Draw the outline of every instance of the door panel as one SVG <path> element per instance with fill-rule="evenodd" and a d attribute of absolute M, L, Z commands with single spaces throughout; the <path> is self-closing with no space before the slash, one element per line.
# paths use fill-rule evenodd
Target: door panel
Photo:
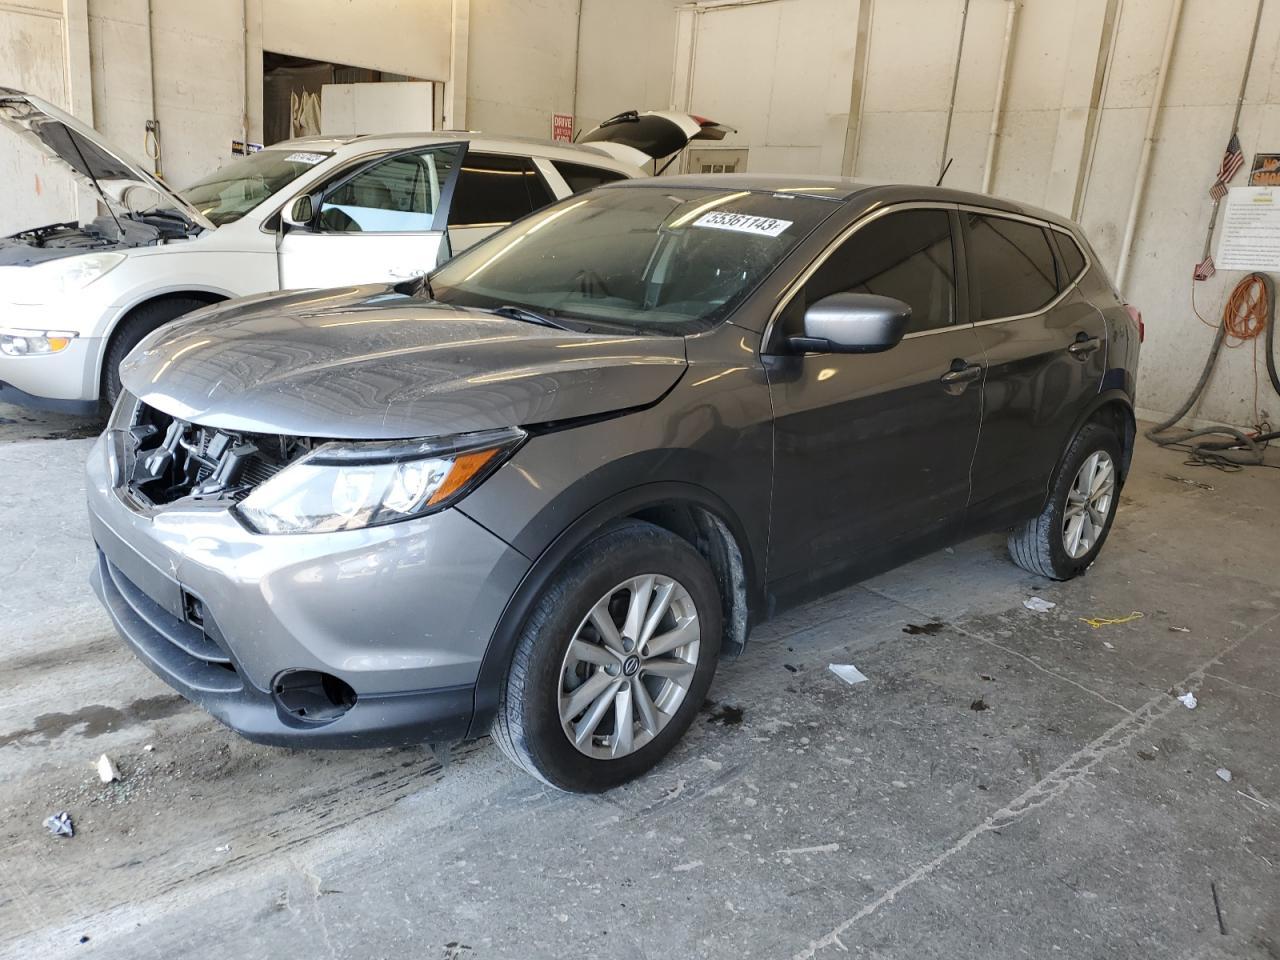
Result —
<path fill-rule="evenodd" d="M 983 413 L 969 514 L 975 526 L 1012 523 L 1044 500 L 1050 479 L 1076 420 L 1099 389 L 1106 359 L 1106 330 L 1102 315 L 1070 285 L 1072 278 L 1048 242 L 1047 231 L 1029 223 L 966 213 L 963 217 L 971 286 L 975 289 L 976 332 L 989 365 L 983 388 Z M 1039 311 L 1007 318 L 990 315 L 998 311 L 1028 309 Z M 1054 286 L 1046 289 L 1042 275 L 1048 271 Z M 986 230 L 985 221 L 996 221 L 997 231 Z M 1044 242 L 1049 264 L 1046 268 L 1040 242 Z M 1049 304 L 1035 302 L 1051 296 Z M 993 297 L 993 286 L 1002 287 Z"/>
<path fill-rule="evenodd" d="M 981 381 L 950 387 L 941 381 L 957 359 L 981 364 L 981 348 L 974 330 L 967 325 L 907 339 L 887 353 L 871 355 L 811 355 L 801 358 L 776 358 L 768 366 L 775 413 L 775 489 L 770 556 L 770 579 L 856 579 L 892 565 L 910 553 L 912 542 L 943 538 L 960 527 L 969 492 L 969 472 L 980 423 Z"/>
<path fill-rule="evenodd" d="M 444 220 L 461 153 L 460 145 L 452 144 L 401 152 L 380 158 L 326 187 L 317 203 L 316 216 L 307 228 L 292 228 L 281 239 L 278 251 L 282 289 L 325 287 L 405 279 L 427 273 L 437 265 L 443 238 Z"/>

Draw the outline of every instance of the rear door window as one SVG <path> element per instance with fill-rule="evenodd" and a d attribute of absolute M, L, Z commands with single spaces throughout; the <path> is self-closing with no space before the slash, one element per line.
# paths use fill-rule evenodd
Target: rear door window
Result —
<path fill-rule="evenodd" d="M 554 198 L 530 159 L 526 157 L 468 152 L 464 158 L 448 217 L 450 226 L 498 226 L 507 224 L 553 202 Z"/>
<path fill-rule="evenodd" d="M 991 320 L 1036 313 L 1046 307 L 1059 294 L 1055 258 L 1044 228 L 1030 222 L 966 212 L 963 216 L 966 224 L 966 251 L 970 274 L 975 284 L 979 320 Z"/>
<path fill-rule="evenodd" d="M 565 181 L 572 193 L 578 193 L 606 183 L 629 178 L 623 173 L 589 165 L 558 161 L 551 161 L 555 169 Z"/>
<path fill-rule="evenodd" d="M 1061 262 L 1064 268 L 1063 275 L 1063 286 L 1067 285 L 1077 280 L 1084 271 L 1087 261 L 1078 244 L 1068 235 L 1059 231 L 1053 231 L 1053 236 L 1056 241 L 1061 257 Z"/>
<path fill-rule="evenodd" d="M 908 332 L 918 332 L 946 327 L 955 322 L 955 266 L 949 214 L 945 210 L 917 209 L 885 215 L 861 227 L 826 260 L 804 287 L 806 306 L 834 293 L 847 292 L 876 294 L 901 300 L 913 307 Z"/>

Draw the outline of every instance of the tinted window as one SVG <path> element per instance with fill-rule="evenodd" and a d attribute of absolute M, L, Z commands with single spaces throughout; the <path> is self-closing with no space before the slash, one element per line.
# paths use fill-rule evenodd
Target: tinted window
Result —
<path fill-rule="evenodd" d="M 902 300 L 913 308 L 908 332 L 944 327 L 954 322 L 955 274 L 949 214 L 942 210 L 910 210 L 881 217 L 860 228 L 826 260 L 805 287 L 806 305 L 834 293 L 843 292 L 870 293 Z"/>
<path fill-rule="evenodd" d="M 423 232 L 431 230 L 441 191 L 453 168 L 457 147 L 445 147 L 394 156 L 366 168 L 329 192 L 320 204 L 319 221 L 322 230 L 330 232 Z"/>
<path fill-rule="evenodd" d="M 1055 230 L 1053 234 L 1057 243 L 1064 267 L 1064 283 L 1069 283 L 1078 278 L 1085 268 L 1086 264 L 1085 256 L 1075 241 L 1067 235 Z"/>
<path fill-rule="evenodd" d="M 1057 294 L 1056 266 L 1045 230 L 1029 222 L 967 213 L 968 234 L 966 248 L 970 273 L 976 282 L 980 319 L 994 319 L 1032 313 L 1044 308 Z"/>
<path fill-rule="evenodd" d="M 528 158 L 511 156 L 470 153 L 464 159 L 449 215 L 449 225 L 454 226 L 505 224 L 518 219 L 552 202 L 554 198 Z"/>
<path fill-rule="evenodd" d="M 593 188 L 602 184 L 628 178 L 623 174 L 615 171 L 587 165 L 557 161 L 552 161 L 553 166 L 562 177 L 573 193 L 578 193 Z"/>

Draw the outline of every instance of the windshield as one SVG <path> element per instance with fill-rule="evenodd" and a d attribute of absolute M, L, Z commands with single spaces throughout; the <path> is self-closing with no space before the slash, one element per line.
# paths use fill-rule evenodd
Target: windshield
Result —
<path fill-rule="evenodd" d="M 836 206 L 827 201 L 795 196 L 700 188 L 665 189 L 652 185 L 609 187 L 567 199 L 530 216 L 462 254 L 430 275 L 431 295 L 440 302 L 486 309 L 515 304 L 556 320 L 573 319 L 647 333 L 681 335 L 705 331 L 727 317 L 772 269 Z"/>
<path fill-rule="evenodd" d="M 270 149 L 257 152 L 223 167 L 180 192 L 181 196 L 217 226 L 237 220 L 250 210 L 332 155 L 328 153 L 278 149 Z"/>

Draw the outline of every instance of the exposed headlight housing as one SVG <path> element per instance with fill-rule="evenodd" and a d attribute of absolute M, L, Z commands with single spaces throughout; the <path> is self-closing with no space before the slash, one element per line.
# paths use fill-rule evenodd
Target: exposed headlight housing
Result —
<path fill-rule="evenodd" d="M 29 356 L 53 354 L 64 350 L 78 335 L 73 331 L 40 331 L 5 329 L 0 329 L 0 352 L 8 356 Z"/>
<path fill-rule="evenodd" d="M 126 254 L 115 252 L 100 252 L 51 260 L 11 272 L 0 294 L 0 300 L 26 305 L 46 303 L 61 296 L 84 288 L 109 272 L 126 259 Z"/>
<path fill-rule="evenodd" d="M 432 439 L 375 443 L 325 443 L 279 472 L 256 488 L 233 509 L 250 530 L 264 534 L 316 533 L 342 531 L 398 522 L 436 512 L 462 499 L 511 455 L 527 435 L 515 427 Z"/>

